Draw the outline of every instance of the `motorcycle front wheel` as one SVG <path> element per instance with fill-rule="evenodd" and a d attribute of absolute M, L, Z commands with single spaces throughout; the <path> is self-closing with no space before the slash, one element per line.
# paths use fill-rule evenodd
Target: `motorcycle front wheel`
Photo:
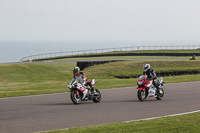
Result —
<path fill-rule="evenodd" d="M 101 95 L 100 91 L 96 89 L 96 91 L 94 95 L 92 101 L 93 99 L 93 102 L 97 103 L 101 101 Z"/>
<path fill-rule="evenodd" d="M 141 101 L 145 101 L 146 99 L 146 95 L 144 91 L 142 90 L 138 90 L 137 95 L 139 100 Z"/>
<path fill-rule="evenodd" d="M 80 94 L 78 92 L 78 96 L 75 91 L 72 91 L 71 94 L 71 101 L 75 104 L 80 104 L 82 102 Z"/>

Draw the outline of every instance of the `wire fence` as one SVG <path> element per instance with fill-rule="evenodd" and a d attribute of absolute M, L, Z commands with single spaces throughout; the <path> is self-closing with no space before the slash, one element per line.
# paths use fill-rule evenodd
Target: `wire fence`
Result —
<path fill-rule="evenodd" d="M 135 51 L 148 50 L 191 50 L 200 49 L 200 45 L 175 45 L 171 46 L 137 46 L 127 47 L 109 48 L 96 49 L 86 50 L 70 51 L 62 52 L 48 53 L 42 54 L 32 55 L 24 57 L 21 58 L 19 62 L 34 60 L 38 59 L 53 58 L 57 57 L 72 56 L 76 55 L 93 54 L 99 54 L 101 53 L 122 51 L 123 52 Z"/>

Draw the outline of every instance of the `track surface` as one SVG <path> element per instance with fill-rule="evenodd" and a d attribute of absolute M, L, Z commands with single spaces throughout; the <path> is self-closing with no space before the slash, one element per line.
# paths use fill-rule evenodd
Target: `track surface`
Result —
<path fill-rule="evenodd" d="M 79 105 L 75 105 L 71 102 L 69 93 L 61 93 L 49 95 L 42 95 L 22 97 L 6 98 L 0 99 L 0 133 L 25 133 L 43 131 L 61 129 L 83 126 L 111 123 L 118 122 L 148 118 L 181 113 L 198 110 L 200 110 L 200 86 L 200 82 L 189 82 L 187 83 L 168 84 L 164 86 L 165 96 L 163 100 L 159 101 L 154 98 L 149 99 L 144 102 L 139 102 L 137 98 L 137 92 L 136 87 L 132 87 L 122 88 L 116 89 L 100 90 L 102 94 L 102 101 L 99 103 L 88 102 L 84 102 Z"/>

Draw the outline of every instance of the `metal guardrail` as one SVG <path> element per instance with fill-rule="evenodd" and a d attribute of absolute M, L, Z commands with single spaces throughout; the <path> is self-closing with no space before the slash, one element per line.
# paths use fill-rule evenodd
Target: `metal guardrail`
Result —
<path fill-rule="evenodd" d="M 189 50 L 200 49 L 200 45 L 175 45 L 171 46 L 137 46 L 127 47 L 111 48 L 93 49 L 89 50 L 85 50 L 71 51 L 61 52 L 49 53 L 33 55 L 28 56 L 24 57 L 21 58 L 19 62 L 27 61 L 32 60 L 48 58 L 60 57 L 65 56 L 81 55 L 86 54 L 96 54 L 108 52 L 120 51 L 124 51 L 126 52 L 131 51 L 148 50 Z"/>

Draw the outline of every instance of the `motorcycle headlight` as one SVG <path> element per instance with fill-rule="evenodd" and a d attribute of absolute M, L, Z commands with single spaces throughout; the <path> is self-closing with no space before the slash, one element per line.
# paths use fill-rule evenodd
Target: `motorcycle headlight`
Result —
<path fill-rule="evenodd" d="M 139 84 L 137 85 L 139 85 L 143 84 L 144 80 L 136 82 Z"/>

